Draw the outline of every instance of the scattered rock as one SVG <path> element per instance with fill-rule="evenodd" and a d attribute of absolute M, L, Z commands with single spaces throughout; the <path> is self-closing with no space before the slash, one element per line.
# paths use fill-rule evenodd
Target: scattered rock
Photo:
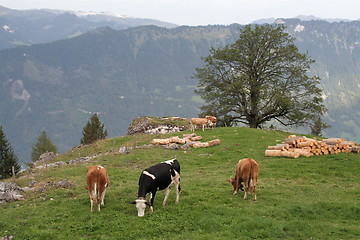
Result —
<path fill-rule="evenodd" d="M 22 196 L 23 191 L 17 184 L 8 182 L 0 182 L 0 204 L 2 204 L 20 200 L 24 200 L 23 194 Z"/>
<path fill-rule="evenodd" d="M 50 187 L 63 188 L 68 188 L 72 186 L 71 182 L 67 180 L 62 180 L 58 182 L 51 181 L 45 184 L 44 187 L 45 189 L 46 187 L 46 189 Z"/>
<path fill-rule="evenodd" d="M 1 237 L 0 240 L 13 240 L 13 236 L 4 236 L 6 237 Z"/>
<path fill-rule="evenodd" d="M 133 148 L 128 147 L 124 147 L 126 146 L 122 147 L 119 149 L 119 153 L 124 154 L 129 154 L 131 149 Z"/>
<path fill-rule="evenodd" d="M 73 159 L 69 161 L 69 164 L 77 164 L 89 161 L 89 159 L 85 157 L 81 157 L 79 158 Z"/>
<path fill-rule="evenodd" d="M 35 186 L 35 185 L 37 182 L 33 180 L 29 182 L 28 186 L 31 187 Z"/>
<path fill-rule="evenodd" d="M 42 187 L 24 188 L 23 187 L 24 191 L 34 191 L 42 193 L 48 191 L 50 187 L 51 188 L 69 188 L 73 186 L 71 182 L 67 180 L 63 180 L 56 182 L 52 181 L 45 183 Z"/>
<path fill-rule="evenodd" d="M 68 188 L 72 186 L 71 182 L 67 180 L 62 180 L 58 182 L 57 182 L 56 186 L 63 188 Z"/>
<path fill-rule="evenodd" d="M 180 149 L 182 147 L 180 145 L 176 143 L 173 143 L 169 145 L 165 145 L 165 148 L 172 150 Z"/>
<path fill-rule="evenodd" d="M 49 167 L 57 167 L 67 165 L 67 163 L 62 161 L 58 161 L 58 162 L 51 163 L 43 165 L 38 166 L 34 169 L 41 169 Z"/>
<path fill-rule="evenodd" d="M 183 146 L 181 147 L 183 150 L 187 150 L 191 148 L 191 146 L 187 144 L 183 144 L 185 145 L 181 145 Z"/>
<path fill-rule="evenodd" d="M 35 191 L 38 189 L 35 187 L 24 187 L 21 189 L 25 192 L 30 192 Z"/>

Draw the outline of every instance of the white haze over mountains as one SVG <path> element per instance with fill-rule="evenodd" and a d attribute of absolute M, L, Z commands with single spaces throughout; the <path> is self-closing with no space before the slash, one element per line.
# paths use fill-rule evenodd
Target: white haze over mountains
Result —
<path fill-rule="evenodd" d="M 48 9 L 41 9 L 49 12 L 61 14 L 62 13 L 70 13 L 75 15 L 78 17 L 98 16 L 105 16 L 117 18 L 134 18 L 131 16 L 129 16 L 117 13 L 111 12 L 104 12 L 86 11 L 80 11 L 66 10 Z"/>
<path fill-rule="evenodd" d="M 109 12 L 95 12 L 89 11 L 91 12 L 79 11 L 74 11 L 73 13 L 77 16 L 79 17 L 88 16 L 104 15 L 106 16 L 120 18 L 132 18 L 129 16 L 123 15 L 115 13 Z"/>
<path fill-rule="evenodd" d="M 112 13 L 123 16 L 131 16 L 137 18 L 142 18 L 155 19 L 179 25 L 188 25 L 192 26 L 203 25 L 212 25 L 216 24 L 227 25 L 234 23 L 247 24 L 259 19 L 278 18 L 293 18 L 300 15 L 311 16 L 315 16 L 322 19 L 343 19 L 356 20 L 360 19 L 360 5 L 358 0 L 304 0 L 300 1 L 296 0 L 210 0 L 194 0 L 190 1 L 178 0 L 105 0 L 101 1 L 95 0 L 78 0 L 74 1 L 54 0 L 0 0 L 0 5 L 8 8 L 21 10 L 36 9 L 56 9 L 89 12 Z"/>

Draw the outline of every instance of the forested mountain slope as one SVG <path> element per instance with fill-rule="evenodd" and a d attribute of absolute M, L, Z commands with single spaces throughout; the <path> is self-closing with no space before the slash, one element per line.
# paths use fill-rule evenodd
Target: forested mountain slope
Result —
<path fill-rule="evenodd" d="M 137 27 L 124 30 L 114 30 L 110 28 L 100 28 L 73 38 L 49 43 L 4 50 L 0 52 L 0 60 L 2 64 L 0 71 L 0 123 L 22 161 L 29 161 L 31 147 L 42 130 L 45 130 L 62 152 L 79 144 L 82 134 L 82 130 L 92 113 L 100 113 L 100 119 L 108 130 L 109 136 L 117 136 L 125 134 L 128 126 L 133 118 L 143 115 L 158 116 L 171 115 L 185 117 L 197 116 L 202 101 L 193 93 L 198 81 L 192 78 L 195 68 L 204 64 L 200 57 L 208 56 L 210 47 L 218 47 L 235 41 L 238 37 L 240 25 L 235 24 L 228 26 L 179 27 L 170 29 L 152 26 Z M 338 137 L 342 136 L 349 140 L 360 140 L 359 82 L 360 70 L 360 22 L 350 22 L 330 23 L 322 21 L 303 21 L 292 19 L 283 21 L 291 34 L 297 38 L 296 42 L 301 52 L 307 52 L 317 63 L 313 65 L 312 72 L 320 76 L 326 105 L 329 111 L 325 119 L 332 127 L 326 130 L 326 135 Z"/>

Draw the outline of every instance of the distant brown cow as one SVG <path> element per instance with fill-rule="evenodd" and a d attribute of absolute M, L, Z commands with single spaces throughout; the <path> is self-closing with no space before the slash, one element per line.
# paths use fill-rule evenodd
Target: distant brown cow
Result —
<path fill-rule="evenodd" d="M 88 189 L 90 198 L 91 208 L 91 212 L 93 212 L 94 201 L 95 202 L 96 202 L 98 207 L 98 211 L 100 211 L 100 205 L 104 205 L 104 201 L 106 189 L 108 187 L 109 183 L 109 179 L 107 171 L 104 167 L 100 165 L 96 165 L 96 166 L 89 167 L 86 177 L 87 186 L 86 189 Z"/>
<path fill-rule="evenodd" d="M 207 125 L 208 123 L 209 125 L 210 120 L 209 120 L 205 118 L 191 118 L 191 131 L 195 131 L 196 126 L 200 126 L 202 127 L 202 131 L 204 131 L 204 129 Z"/>
<path fill-rule="evenodd" d="M 217 118 L 213 116 L 207 116 L 205 117 L 208 121 L 209 128 L 210 126 L 212 129 L 216 126 L 217 120 Z"/>
<path fill-rule="evenodd" d="M 256 187 L 258 176 L 258 165 L 256 161 L 250 158 L 244 158 L 239 161 L 236 167 L 236 172 L 235 177 L 228 180 L 232 184 L 234 188 L 234 193 L 232 194 L 236 195 L 241 187 L 242 192 L 243 191 L 243 187 L 242 182 L 244 182 L 245 188 L 245 192 L 244 199 L 248 198 L 247 197 L 247 194 L 251 194 L 251 191 L 254 195 L 254 196 L 253 200 L 256 201 Z"/>

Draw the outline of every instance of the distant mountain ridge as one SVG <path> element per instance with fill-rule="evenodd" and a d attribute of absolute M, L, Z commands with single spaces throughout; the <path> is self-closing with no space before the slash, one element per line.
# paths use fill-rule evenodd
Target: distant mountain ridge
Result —
<path fill-rule="evenodd" d="M 295 17 L 292 19 L 297 19 L 303 21 L 325 21 L 330 23 L 343 22 L 349 22 L 354 21 L 349 19 L 333 18 L 319 18 L 315 16 L 311 15 L 300 15 Z M 283 21 L 281 20 L 286 18 L 265 18 L 263 19 L 259 19 L 252 22 L 251 24 L 272 24 L 277 22 L 278 21 Z M 355 21 L 359 21 L 360 19 L 359 19 Z"/>
<path fill-rule="evenodd" d="M 17 46 L 44 43 L 75 37 L 99 27 L 109 27 L 118 30 L 134 27 L 148 25 L 170 28 L 178 27 L 178 25 L 153 19 L 148 19 L 138 18 L 107 12 L 96 12 L 74 11 L 63 10 L 41 9 L 19 10 L 13 10 L 0 5 L 0 50 Z M 347 19 L 323 19 L 312 16 L 299 15 L 293 18 L 304 21 L 317 20 L 323 20 L 331 23 L 343 21 L 347 22 L 352 21 Z M 272 24 L 282 20 L 283 18 L 256 19 L 252 24 L 263 24 L 267 23 Z"/>
<path fill-rule="evenodd" d="M 176 24 L 168 23 L 153 19 L 144 19 L 125 16 L 109 13 L 103 13 L 57 10 L 42 9 L 38 10 L 13 10 L 0 6 L 0 50 L 17 46 L 51 42 L 54 41 L 74 37 L 95 29 L 99 27 L 110 27 L 117 30 L 144 25 L 152 25 L 171 28 L 177 26 Z"/>

